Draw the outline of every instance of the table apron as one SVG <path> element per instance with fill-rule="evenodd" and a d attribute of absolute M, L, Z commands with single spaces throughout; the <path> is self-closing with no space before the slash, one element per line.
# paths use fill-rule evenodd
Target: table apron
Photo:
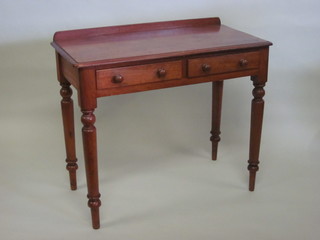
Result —
<path fill-rule="evenodd" d="M 96 95 L 98 97 L 110 96 L 143 91 L 154 90 L 163 88 L 167 88 L 187 85 L 224 80 L 242 77 L 258 75 L 260 69 L 252 69 L 248 70 L 239 71 L 235 72 L 225 73 L 215 75 L 211 75 L 203 77 L 187 78 L 187 77 L 179 79 L 165 81 L 161 81 L 155 82 L 136 85 L 122 87 L 118 88 L 100 89 L 97 90 Z"/>

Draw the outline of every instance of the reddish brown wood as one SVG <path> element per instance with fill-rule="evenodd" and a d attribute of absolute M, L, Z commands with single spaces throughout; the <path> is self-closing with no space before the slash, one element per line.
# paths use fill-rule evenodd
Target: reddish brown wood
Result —
<path fill-rule="evenodd" d="M 253 52 L 249 52 L 243 53 L 227 54 L 218 56 L 208 57 L 201 57 L 193 59 L 188 60 L 188 76 L 190 77 L 205 76 L 209 74 L 216 74 L 242 70 L 255 69 L 259 67 L 260 51 L 255 51 Z M 247 62 L 246 65 L 242 63 Z"/>
<path fill-rule="evenodd" d="M 63 66 L 64 65 L 60 63 L 63 61 L 58 54 L 56 54 L 57 74 L 61 86 L 60 95 L 62 96 L 61 105 L 63 123 L 65 144 L 66 154 L 66 161 L 67 163 L 66 168 L 69 172 L 70 186 L 71 190 L 76 190 L 77 188 L 76 171 L 78 168 L 76 155 L 74 127 L 74 118 L 73 101 L 71 97 L 72 95 L 72 90 L 68 81 L 64 76 Z"/>
<path fill-rule="evenodd" d="M 147 83 L 152 82 L 164 81 L 168 80 L 179 79 L 182 77 L 182 61 L 169 61 L 171 62 L 166 62 L 151 64 L 142 65 L 126 67 L 118 68 L 105 69 L 97 71 L 97 89 L 117 88 L 122 87 Z M 120 77 L 121 75 L 122 81 L 114 81 L 115 77 Z M 159 71 L 162 73 L 159 76 Z"/>
<path fill-rule="evenodd" d="M 56 33 L 52 45 L 56 49 L 58 78 L 63 88 L 62 95 L 66 103 L 63 108 L 64 122 L 65 129 L 70 129 L 72 124 L 69 83 L 77 89 L 79 103 L 82 113 L 82 130 L 88 192 L 88 204 L 91 210 L 93 228 L 99 228 L 99 208 L 101 204 L 98 182 L 98 169 L 95 118 L 93 113 L 97 106 L 97 98 L 107 96 L 208 82 L 212 82 L 213 95 L 212 100 L 212 128 L 211 132 L 212 150 L 212 159 L 216 159 L 218 143 L 220 139 L 221 105 L 224 80 L 246 76 L 252 76 L 255 88 L 253 92 L 251 123 L 249 164 L 250 178 L 250 190 L 254 189 L 255 175 L 258 169 L 263 110 L 263 87 L 267 79 L 268 50 L 271 43 L 225 26 L 221 24 L 218 18 L 200 19 L 152 23 L 67 31 Z M 65 147 L 72 149 L 69 145 Z"/>
<path fill-rule="evenodd" d="M 249 186 L 249 191 L 254 191 L 256 173 L 259 169 L 259 155 L 260 145 L 262 126 L 264 103 L 263 97 L 265 94 L 264 88 L 265 84 L 258 81 L 257 76 L 252 77 L 253 83 L 255 87 L 252 92 L 254 97 L 252 101 L 251 110 L 251 122 L 250 141 L 250 145 L 248 165 L 248 169 L 250 173 Z"/>
<path fill-rule="evenodd" d="M 249 61 L 247 58 L 242 58 L 241 60 L 240 58 L 239 65 L 241 67 L 248 67 Z M 252 62 L 251 60 L 250 63 Z"/>
<path fill-rule="evenodd" d="M 164 68 L 161 67 L 160 69 L 159 67 L 156 73 L 158 77 L 158 78 L 163 79 L 164 79 L 165 76 L 166 78 L 168 70 Z"/>
<path fill-rule="evenodd" d="M 93 228 L 96 229 L 100 228 L 99 212 L 99 208 L 101 205 L 99 189 L 98 172 L 97 149 L 96 133 L 96 129 L 94 125 L 95 121 L 95 117 L 93 110 L 82 110 L 83 114 L 81 120 L 83 124 L 82 132 L 85 163 L 87 181 L 88 195 L 87 194 L 88 200 L 88 205 L 91 209 L 92 223 Z"/>
<path fill-rule="evenodd" d="M 116 31 L 115 27 L 109 28 L 88 29 L 60 32 L 55 34 L 53 45 L 60 54 L 72 61 L 75 66 L 82 67 L 95 66 L 119 63 L 129 63 L 154 59 L 175 57 L 203 53 L 245 49 L 259 47 L 269 46 L 271 42 L 268 42 L 220 24 L 215 17 L 211 19 L 188 21 L 188 24 L 178 24 L 175 22 L 167 22 L 120 27 Z"/>
<path fill-rule="evenodd" d="M 111 78 L 111 82 L 114 83 L 119 83 L 123 82 L 124 78 L 121 74 L 115 74 L 117 75 L 113 75 Z M 97 88 L 100 89 L 98 88 L 103 88 L 103 83 L 108 81 L 102 81 L 98 79 L 100 78 L 96 79 L 98 80 L 98 83 Z"/>
<path fill-rule="evenodd" d="M 97 91 L 96 78 L 96 73 L 95 69 L 89 68 L 82 68 L 78 71 L 80 71 L 79 75 L 79 79 L 80 85 L 78 93 L 79 105 L 83 110 L 91 110 L 96 108 L 97 106 L 97 94 L 96 89 Z"/>
<path fill-rule="evenodd" d="M 76 190 L 77 188 L 76 171 L 78 168 L 76 154 L 75 142 L 74 125 L 74 117 L 73 102 L 71 98 L 72 94 L 72 90 L 70 87 L 70 83 L 66 81 L 63 81 L 60 83 L 62 88 L 61 87 L 60 93 L 62 97 L 61 104 L 62 113 L 64 130 L 65 143 L 66 153 L 67 158 L 66 159 L 67 165 L 66 167 L 69 172 L 71 190 Z"/>
<path fill-rule="evenodd" d="M 97 90 L 97 97 L 100 97 L 116 95 L 144 91 L 159 89 L 174 87 L 178 86 L 182 86 L 200 83 L 225 80 L 234 78 L 248 76 L 258 74 L 259 70 L 257 69 L 250 70 L 245 70 L 236 72 L 224 73 L 214 75 L 191 78 L 185 77 L 168 81 L 160 81 L 149 83 L 148 82 L 137 85 L 124 86 L 120 88 L 116 88 L 100 89 Z"/>
<path fill-rule="evenodd" d="M 248 164 L 249 162 L 248 169 L 250 174 L 249 179 L 249 190 L 254 192 L 255 187 L 256 173 L 259 169 L 259 158 L 261 138 L 263 118 L 264 106 L 264 102 L 263 98 L 265 94 L 264 86 L 267 81 L 268 69 L 268 50 L 269 49 L 265 48 L 261 50 L 261 57 L 259 73 L 260 74 L 250 77 L 253 82 L 254 88 L 252 92 L 254 98 L 253 99 L 251 105 L 251 117 L 250 138 L 249 157 Z"/>
<path fill-rule="evenodd" d="M 62 75 L 67 79 L 68 79 L 68 82 L 77 89 L 79 88 L 79 69 L 75 67 L 69 62 L 65 59 L 64 58 L 60 58 L 61 64 L 60 63 Z"/>
<path fill-rule="evenodd" d="M 88 205 L 91 209 L 92 225 L 93 228 L 96 229 L 100 228 L 99 208 L 101 205 L 99 189 L 98 169 L 97 148 L 97 142 L 96 129 L 94 125 L 96 119 L 94 113 L 93 115 L 94 110 L 97 106 L 97 104 L 95 92 L 96 88 L 95 82 L 95 73 L 94 69 L 80 69 L 80 80 L 79 103 L 83 114 L 81 120 L 83 124 L 82 133 L 85 164 L 88 194 Z"/>
<path fill-rule="evenodd" d="M 94 28 L 73 30 L 56 32 L 53 38 L 57 41 L 60 41 L 73 39 L 77 38 L 78 39 L 83 39 L 89 37 L 94 37 L 101 36 L 105 34 L 112 35 L 123 33 L 133 33 L 160 30 L 166 30 L 180 28 L 193 27 L 197 27 L 207 25 L 211 26 L 214 25 L 221 25 L 220 19 L 217 17 L 212 18 L 205 18 L 195 19 L 179 20 L 158 22 L 146 23 L 135 24 L 115 26 L 111 26 Z"/>
<path fill-rule="evenodd" d="M 202 63 L 204 64 L 199 64 L 199 70 L 200 70 L 205 74 L 209 73 L 211 70 L 211 65 L 206 63 Z M 192 64 L 191 62 L 189 65 L 190 66 L 189 68 L 189 76 L 191 75 L 190 72 L 192 72 L 190 69 L 193 65 Z"/>
<path fill-rule="evenodd" d="M 216 160 L 217 158 L 218 144 L 220 140 L 220 136 L 221 132 L 220 130 L 221 116 L 222 103 L 223 89 L 223 81 L 217 81 L 212 83 L 212 129 L 210 133 L 212 135 L 210 139 L 212 142 L 212 160 Z"/>

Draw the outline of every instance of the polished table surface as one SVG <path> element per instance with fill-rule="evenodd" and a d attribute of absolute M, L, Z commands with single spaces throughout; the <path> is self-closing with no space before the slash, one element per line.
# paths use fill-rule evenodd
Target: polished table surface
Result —
<path fill-rule="evenodd" d="M 220 139 L 220 129 L 223 80 L 246 76 L 251 76 L 254 86 L 253 92 L 248 169 L 250 173 L 249 190 L 253 191 L 256 173 L 258 169 L 264 100 L 264 87 L 267 80 L 269 42 L 237 30 L 221 25 L 220 18 L 205 18 L 199 19 L 172 21 L 85 29 L 56 32 L 52 44 L 56 51 L 58 79 L 62 88 L 60 92 L 62 98 L 61 103 L 66 147 L 67 165 L 70 175 L 71 190 L 76 190 L 76 170 L 78 168 L 75 148 L 73 106 L 71 85 L 77 90 L 79 105 L 83 114 L 81 118 L 83 125 L 82 132 L 88 191 L 88 204 L 91 210 L 93 228 L 99 228 L 99 208 L 101 204 L 98 183 L 97 147 L 94 110 L 97 106 L 97 98 L 107 96 L 207 82 L 212 82 L 212 126 L 211 130 L 212 152 L 212 159 L 216 160 L 218 143 Z"/>
<path fill-rule="evenodd" d="M 153 24 L 144 24 L 134 27 L 128 26 L 99 28 L 84 30 L 76 30 L 65 32 L 57 32 L 54 37 L 54 43 L 60 53 L 66 53 L 74 65 L 81 66 L 89 66 L 110 63 L 133 62 L 133 61 L 182 56 L 193 54 L 213 52 L 236 49 L 245 49 L 249 47 L 259 47 L 271 44 L 266 41 L 223 25 L 217 24 L 219 19 L 206 19 L 197 22 L 185 20 L 164 25 L 158 25 L 157 29 Z M 137 29 L 138 27 L 143 30 Z"/>

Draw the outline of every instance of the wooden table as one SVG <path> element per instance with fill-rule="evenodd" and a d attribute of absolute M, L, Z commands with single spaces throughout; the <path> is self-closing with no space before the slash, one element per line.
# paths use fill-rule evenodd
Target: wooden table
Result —
<path fill-rule="evenodd" d="M 223 80 L 246 76 L 250 76 L 254 84 L 251 117 L 250 146 L 249 152 L 248 169 L 250 174 L 249 183 L 249 191 L 254 190 L 256 172 L 258 171 L 260 142 L 262 126 L 264 102 L 263 97 L 265 93 L 264 88 L 267 79 L 269 42 L 222 25 L 219 18 L 206 18 L 200 19 L 173 21 L 97 28 L 78 30 L 64 31 L 55 33 L 52 45 L 56 49 L 57 71 L 58 77 L 61 87 L 60 93 L 62 97 L 61 104 L 63 120 L 66 154 L 67 170 L 69 171 L 71 188 L 74 191 L 77 187 L 76 179 L 77 161 L 75 147 L 73 102 L 71 85 L 78 91 L 78 102 L 82 112 L 81 120 L 83 124 L 82 133 L 88 193 L 88 205 L 91 209 L 92 223 L 94 229 L 100 228 L 99 218 L 100 196 L 98 185 L 98 173 L 97 146 L 94 110 L 97 108 L 97 98 L 114 95 L 194 84 L 208 82 L 212 82 L 212 127 L 211 131 L 212 151 L 212 160 L 216 160 L 218 143 L 220 139 L 220 127 Z"/>

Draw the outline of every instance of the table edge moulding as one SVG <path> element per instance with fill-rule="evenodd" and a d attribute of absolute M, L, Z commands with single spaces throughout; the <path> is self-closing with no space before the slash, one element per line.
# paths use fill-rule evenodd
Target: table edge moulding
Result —
<path fill-rule="evenodd" d="M 56 52 L 56 61 L 58 80 L 61 86 L 60 94 L 66 153 L 67 170 L 69 171 L 70 185 L 72 190 L 77 190 L 76 170 L 78 169 L 75 145 L 74 112 L 72 96 L 73 92 L 71 86 L 77 91 L 78 99 L 78 104 L 82 112 L 81 120 L 83 125 L 82 134 L 88 193 L 88 205 L 91 209 L 92 227 L 97 230 L 100 226 L 99 208 L 101 204 L 100 198 L 98 174 L 97 143 L 97 131 L 94 125 L 96 120 L 94 112 L 97 107 L 97 98 L 115 95 L 180 86 L 208 82 L 212 82 L 212 124 L 211 128 L 212 160 L 217 160 L 218 143 L 220 139 L 220 128 L 223 86 L 224 80 L 241 77 L 250 76 L 254 86 L 251 107 L 251 119 L 248 167 L 249 173 L 249 190 L 254 191 L 256 174 L 259 169 L 259 157 L 264 105 L 264 87 L 267 80 L 269 49 L 272 43 L 226 26 L 222 25 L 219 18 L 204 18 L 198 19 L 171 21 L 84 29 L 55 32 L 52 44 Z"/>

